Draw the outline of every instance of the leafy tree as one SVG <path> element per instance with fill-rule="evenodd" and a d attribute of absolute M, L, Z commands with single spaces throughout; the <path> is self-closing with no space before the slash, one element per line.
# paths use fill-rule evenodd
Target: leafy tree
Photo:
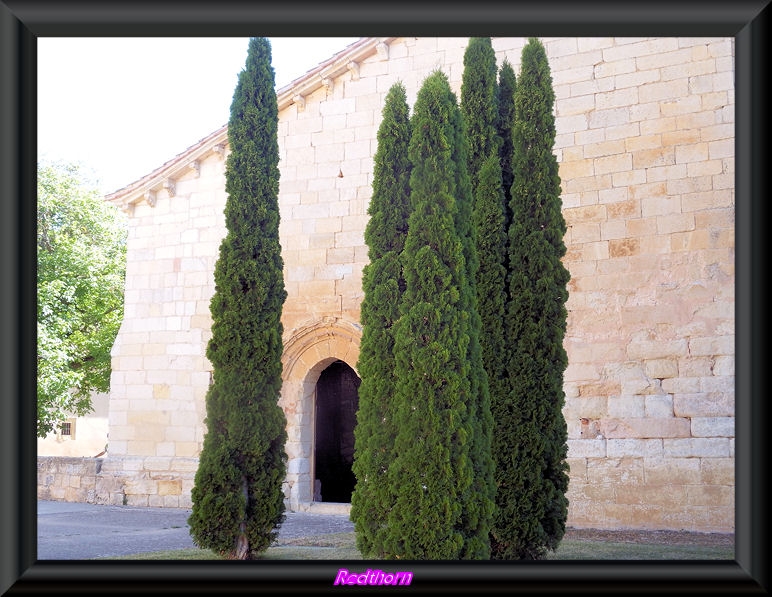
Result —
<path fill-rule="evenodd" d="M 89 187 L 85 177 L 76 165 L 38 165 L 37 258 L 37 391 L 38 401 L 37 436 L 44 437 L 69 416 L 80 416 L 92 411 L 91 393 L 109 391 L 111 368 L 110 352 L 122 320 L 123 310 L 127 228 L 123 214 L 100 197 L 98 191 Z"/>
<path fill-rule="evenodd" d="M 226 163 L 226 189 L 228 196 L 225 208 L 226 233 L 215 269 L 215 293 L 211 301 L 212 335 L 206 353 L 214 368 L 213 382 L 207 395 L 207 430 L 192 493 L 193 506 L 189 522 L 194 543 L 234 559 L 255 559 L 277 538 L 277 529 L 284 520 L 283 482 L 286 474 L 286 418 L 278 402 L 281 386 L 282 323 L 281 314 L 286 295 L 279 237 L 278 109 L 270 43 L 266 38 L 250 38 L 245 69 L 240 74 L 231 105 L 228 134 L 231 151 Z"/>
<path fill-rule="evenodd" d="M 410 120 L 405 88 L 398 82 L 387 93 L 378 135 L 378 147 L 374 159 L 373 192 L 368 211 L 370 217 L 365 232 L 365 240 L 369 248 L 369 263 L 363 270 L 363 286 L 364 296 L 361 308 L 361 321 L 363 328 L 358 366 L 361 382 L 359 389 L 359 409 L 355 431 L 355 456 L 353 468 L 357 480 L 351 501 L 351 519 L 355 523 L 357 546 L 365 557 L 385 557 L 384 542 L 387 515 L 391 507 L 391 494 L 386 475 L 392 456 L 392 451 L 396 430 L 392 410 L 395 381 L 394 375 L 393 326 L 399 316 L 399 301 L 405 287 L 400 261 L 408 226 L 411 163 L 408 158 L 408 146 L 410 139 Z"/>
<path fill-rule="evenodd" d="M 499 517 L 493 534 L 492 555 L 495 559 L 538 559 L 557 547 L 564 534 L 567 514 L 567 431 L 562 409 L 564 403 L 563 376 L 568 358 L 563 347 L 567 314 L 565 306 L 569 274 L 561 260 L 566 250 L 563 239 L 566 229 L 561 209 L 560 184 L 557 161 L 553 151 L 555 128 L 553 109 L 555 99 L 546 52 L 539 39 L 531 38 L 524 47 L 515 96 L 516 121 L 513 133 L 514 154 L 511 208 L 513 216 L 509 232 L 509 255 L 511 264 L 508 311 L 506 320 L 508 341 L 512 343 L 508 368 L 512 395 L 507 408 L 496 411 L 498 433 L 502 434 L 500 449 L 508 445 L 509 458 L 499 458 L 497 468 Z"/>
<path fill-rule="evenodd" d="M 475 332 L 469 310 L 471 305 L 464 241 L 459 237 L 459 183 L 466 179 L 462 118 L 446 76 L 437 70 L 424 79 L 416 101 L 411 122 L 412 132 L 408 151 L 411 163 L 411 211 L 402 262 L 406 286 L 400 306 L 401 317 L 395 324 L 395 419 L 397 431 L 394 446 L 394 460 L 387 473 L 395 499 L 387 520 L 386 557 L 404 559 L 454 559 L 471 556 L 469 530 L 475 525 L 468 507 L 477 484 L 471 455 L 476 429 L 473 424 L 478 396 L 472 396 L 470 341 Z M 461 192 L 469 192 L 467 183 Z"/>

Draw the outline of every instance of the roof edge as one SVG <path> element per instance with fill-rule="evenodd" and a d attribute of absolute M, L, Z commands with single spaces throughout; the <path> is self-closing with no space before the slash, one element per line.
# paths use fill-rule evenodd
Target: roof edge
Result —
<path fill-rule="evenodd" d="M 217 153 L 224 157 L 228 143 L 227 123 L 215 131 L 148 174 L 124 187 L 106 195 L 104 199 L 126 211 L 130 211 L 134 205 L 144 200 L 151 206 L 155 204 L 155 194 L 161 189 L 166 189 L 172 197 L 174 193 L 174 181 L 192 169 L 197 171 L 198 161 L 213 153 Z M 349 70 L 353 77 L 358 77 L 358 66 L 360 62 L 377 53 L 388 58 L 388 45 L 396 38 L 392 37 L 378 38 L 366 37 L 360 39 L 277 91 L 278 110 L 282 110 L 296 103 L 303 103 L 305 97 Z"/>

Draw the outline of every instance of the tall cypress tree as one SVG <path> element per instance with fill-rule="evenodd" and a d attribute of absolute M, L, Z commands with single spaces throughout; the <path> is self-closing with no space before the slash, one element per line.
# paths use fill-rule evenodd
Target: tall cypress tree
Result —
<path fill-rule="evenodd" d="M 515 73 L 510 63 L 505 59 L 500 69 L 497 90 L 497 111 L 496 128 L 499 139 L 498 168 L 486 162 L 481 178 L 475 224 L 478 229 L 478 244 L 481 255 L 489 255 L 489 259 L 483 261 L 478 277 L 478 293 L 481 313 L 487 333 L 485 360 L 491 393 L 491 410 L 494 423 L 491 449 L 495 464 L 494 481 L 497 488 L 506 487 L 511 470 L 510 403 L 511 397 L 508 367 L 512 346 L 505 335 L 507 310 L 509 259 L 507 237 L 511 223 L 510 208 L 512 176 L 514 109 Z M 491 538 L 492 553 L 495 557 L 499 528 L 505 529 L 514 522 L 507 519 L 509 494 L 497 489 L 495 515 Z"/>
<path fill-rule="evenodd" d="M 387 92 L 381 123 L 377 134 L 378 146 L 374 160 L 373 193 L 368 210 L 369 218 L 365 231 L 365 241 L 368 246 L 369 262 L 363 270 L 363 286 L 364 296 L 361 308 L 362 335 L 358 368 L 361 380 L 355 437 L 355 455 L 353 468 L 357 481 L 351 500 L 351 518 L 355 525 L 357 546 L 365 557 L 383 558 L 387 516 L 392 504 L 392 493 L 388 484 L 386 472 L 393 457 L 392 453 L 396 430 L 392 409 L 395 384 L 395 371 L 393 327 L 399 316 L 399 302 L 405 287 L 400 261 L 408 226 L 411 164 L 407 154 L 410 137 L 410 120 L 405 88 L 398 82 Z"/>
<path fill-rule="evenodd" d="M 481 318 L 480 339 L 483 363 L 488 376 L 492 399 L 494 390 L 503 373 L 504 348 L 502 322 L 505 316 L 505 278 L 506 246 L 505 207 L 499 153 L 502 144 L 499 134 L 498 86 L 495 54 L 489 37 L 471 38 L 464 55 L 464 69 L 461 88 L 461 110 L 465 121 L 468 172 L 472 183 L 473 202 L 469 218 L 471 222 L 471 237 L 475 243 L 476 258 L 471 262 L 477 267 L 473 273 L 476 286 L 477 310 Z M 464 213 L 461 220 L 467 220 Z M 467 236 L 462 229 L 462 237 Z"/>
<path fill-rule="evenodd" d="M 234 559 L 254 559 L 276 539 L 278 526 L 284 521 L 283 483 L 286 472 L 286 418 L 278 402 L 281 386 L 282 323 L 281 314 L 286 295 L 279 239 L 278 109 L 270 43 L 266 38 L 250 38 L 245 69 L 240 73 L 231 106 L 228 135 L 231 152 L 226 163 L 226 191 L 228 195 L 225 207 L 226 236 L 222 241 L 215 269 L 215 293 L 211 301 L 212 335 L 206 353 L 213 366 L 213 382 L 207 395 L 207 430 L 192 493 L 193 506 L 189 522 L 194 543 Z"/>
<path fill-rule="evenodd" d="M 508 410 L 495 413 L 500 418 L 508 415 L 509 421 L 500 420 L 497 429 L 507 436 L 501 440 L 510 446 L 509 459 L 499 459 L 497 504 L 502 508 L 494 534 L 493 557 L 497 559 L 538 559 L 557 547 L 564 534 L 568 507 L 567 443 L 567 431 L 562 409 L 564 403 L 563 376 L 568 361 L 563 342 L 565 334 L 568 273 L 561 260 L 566 251 L 563 239 L 567 227 L 562 215 L 558 166 L 553 150 L 555 131 L 553 108 L 555 98 L 545 49 L 538 39 L 531 38 L 524 47 L 515 96 L 516 121 L 513 137 L 514 148 L 512 198 L 512 221 L 509 232 L 510 290 L 506 323 L 508 339 L 513 344 L 508 367 L 512 392 Z"/>
<path fill-rule="evenodd" d="M 490 396 L 486 424 L 489 428 L 489 448 L 492 460 L 491 483 L 494 502 L 491 525 L 495 528 L 499 509 L 495 504 L 498 499 L 496 488 L 500 471 L 507 468 L 507 464 L 500 465 L 498 461 L 509 458 L 507 446 L 501 444 L 502 433 L 501 426 L 506 421 L 506 417 L 502 418 L 498 415 L 509 401 L 509 388 L 507 372 L 507 352 L 510 347 L 505 343 L 506 293 L 506 271 L 503 263 L 506 251 L 506 233 L 504 227 L 503 192 L 501 184 L 501 172 L 498 155 L 492 153 L 483 164 L 479 177 L 473 223 L 477 233 L 477 247 L 480 257 L 480 266 L 476 274 L 477 294 L 481 325 L 481 356 L 487 375 Z"/>
<path fill-rule="evenodd" d="M 488 155 L 496 154 L 498 143 L 496 136 L 496 72 L 495 55 L 489 38 L 471 38 L 464 56 L 465 67 L 462 78 L 461 106 L 454 116 L 458 123 L 455 128 L 457 137 L 453 160 L 456 165 L 456 226 L 462 245 L 466 268 L 466 284 L 461 296 L 469 322 L 469 347 L 468 351 L 470 392 L 466 405 L 467 424 L 470 430 L 469 451 L 473 467 L 472 482 L 468 490 L 460 495 L 462 506 L 462 524 L 465 543 L 460 557 L 472 559 L 488 559 L 490 552 L 488 533 L 493 523 L 495 492 L 493 463 L 491 448 L 493 426 L 489 380 L 485 358 L 489 343 L 487 321 L 480 309 L 478 278 L 480 271 L 487 268 L 491 256 L 481 248 L 477 196 L 480 183 L 480 170 Z M 498 328 L 494 333 L 498 335 L 501 324 L 500 319 L 496 324 Z M 487 196 L 482 203 L 490 201 Z"/>
<path fill-rule="evenodd" d="M 509 230 L 511 219 L 510 207 L 511 197 L 511 188 L 513 181 L 512 167 L 513 147 L 512 131 L 516 115 L 514 103 L 514 97 L 516 89 L 516 75 L 514 69 L 507 59 L 504 59 L 499 70 L 499 80 L 497 90 L 497 132 L 501 142 L 499 151 L 502 175 L 502 183 L 504 194 L 505 232 Z M 508 262 L 505 257 L 505 268 Z"/>
<path fill-rule="evenodd" d="M 464 68 L 462 76 L 460 109 L 465 119 L 468 173 L 472 182 L 472 193 L 476 192 L 479 181 L 479 174 L 483 164 L 492 153 L 497 152 L 500 143 L 497 134 L 498 106 L 497 71 L 495 54 L 490 37 L 472 37 L 469 41 L 463 57 Z"/>
<path fill-rule="evenodd" d="M 453 161 L 458 157 L 457 145 L 462 138 L 460 113 L 446 76 L 436 70 L 425 79 L 419 91 L 412 116 L 409 155 L 413 167 L 411 175 L 411 213 L 402 261 L 406 287 L 400 306 L 401 318 L 395 323 L 395 420 L 398 431 L 394 446 L 395 458 L 388 472 L 389 482 L 395 493 L 395 500 L 388 517 L 387 557 L 403 559 L 457 559 L 465 553 L 467 523 L 464 510 L 474 479 L 470 450 L 472 435 L 467 405 L 471 398 L 469 351 L 471 324 L 465 295 L 468 291 L 464 247 L 457 230 L 457 168 L 466 166 Z"/>

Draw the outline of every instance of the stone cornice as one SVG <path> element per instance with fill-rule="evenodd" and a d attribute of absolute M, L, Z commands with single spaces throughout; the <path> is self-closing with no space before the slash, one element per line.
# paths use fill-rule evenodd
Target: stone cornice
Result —
<path fill-rule="evenodd" d="M 219 154 L 223 159 L 227 156 L 228 141 L 226 124 L 142 178 L 116 191 L 105 196 L 105 200 L 131 213 L 135 204 L 144 201 L 154 206 L 161 191 L 168 197 L 174 197 L 176 186 L 176 180 L 192 171 L 198 176 L 200 162 L 213 153 Z M 358 40 L 305 74 L 277 91 L 278 110 L 283 110 L 296 103 L 298 111 L 304 110 L 307 96 L 325 86 L 328 94 L 334 90 L 334 80 L 347 72 L 353 81 L 359 79 L 359 67 L 362 61 L 374 55 L 383 60 L 388 59 L 388 44 L 396 38 L 375 38 L 369 37 Z"/>

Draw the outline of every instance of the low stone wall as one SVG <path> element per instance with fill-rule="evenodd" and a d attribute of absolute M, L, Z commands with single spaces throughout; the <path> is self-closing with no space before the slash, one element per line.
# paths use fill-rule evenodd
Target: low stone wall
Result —
<path fill-rule="evenodd" d="M 192 506 L 191 493 L 198 464 L 198 458 L 144 457 L 111 456 L 106 460 L 97 484 L 98 499 L 108 504 L 153 507 L 189 508 Z"/>
<path fill-rule="evenodd" d="M 192 505 L 190 495 L 199 459 L 161 458 L 114 458 L 38 457 L 37 468 L 37 499 L 115 505 L 188 508 Z"/>
<path fill-rule="evenodd" d="M 688 530 L 702 532 L 734 532 L 734 453 L 710 452 L 698 440 L 627 440 L 597 439 L 595 445 L 599 454 L 579 452 L 576 446 L 571 449 L 568 526 L 579 528 Z M 196 458 L 124 457 L 114 455 L 106 458 L 38 457 L 38 499 L 128 506 L 192 508 L 191 494 L 198 462 Z M 348 513 L 350 505 L 291 500 L 289 487 L 285 485 L 286 506 L 289 511 L 304 511 L 322 513 Z M 691 444 L 704 449 L 701 453 L 683 452 Z"/>
<path fill-rule="evenodd" d="M 37 499 L 59 501 L 93 503 L 97 503 L 97 479 L 101 471 L 104 458 L 72 457 L 37 457 Z"/>

